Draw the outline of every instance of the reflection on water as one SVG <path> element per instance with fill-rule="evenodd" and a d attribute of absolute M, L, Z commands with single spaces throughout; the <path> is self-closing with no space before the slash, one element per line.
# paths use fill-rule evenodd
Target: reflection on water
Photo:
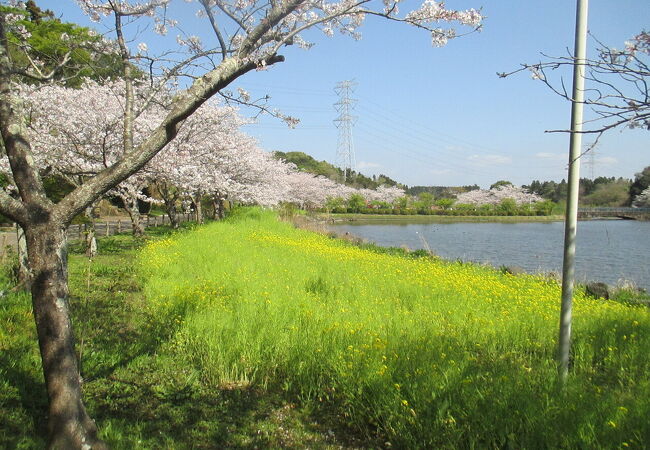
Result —
<path fill-rule="evenodd" d="M 349 223 L 331 226 L 338 232 L 345 231 L 383 246 L 406 246 L 412 249 L 425 248 L 425 240 L 435 254 L 447 259 L 457 259 L 490 264 L 497 267 L 503 265 L 520 267 L 531 273 L 544 272 L 561 272 L 562 263 L 564 224 L 560 222 L 542 223 L 476 223 L 458 222 L 453 223 L 401 224 L 377 224 Z M 577 230 L 576 275 L 578 281 L 598 280 L 614 285 L 621 280 L 633 281 L 638 286 L 650 290 L 650 222 L 614 220 L 580 221 Z"/>

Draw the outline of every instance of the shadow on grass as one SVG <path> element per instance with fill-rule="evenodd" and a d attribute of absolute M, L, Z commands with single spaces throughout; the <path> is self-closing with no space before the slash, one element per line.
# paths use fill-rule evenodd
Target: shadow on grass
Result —
<path fill-rule="evenodd" d="M 14 348 L 0 352 L 0 448 L 23 448 L 24 442 L 32 442 L 36 447 L 44 445 L 44 438 L 47 432 L 46 427 L 47 395 L 42 377 L 36 378 L 40 373 L 35 370 L 21 368 L 16 362 L 21 360 L 24 354 L 31 353 L 31 348 Z M 31 435 L 27 439 L 25 434 Z M 32 435 L 36 436 L 35 440 Z"/>
<path fill-rule="evenodd" d="M 45 443 L 37 436 L 45 436 L 47 397 L 43 380 L 34 324 L 31 314 L 31 305 L 29 296 L 22 292 L 12 292 L 0 298 L 0 448 L 25 448 L 42 447 Z"/>
<path fill-rule="evenodd" d="M 107 442 L 115 448 L 129 448 L 137 444 L 144 448 L 363 448 L 362 442 L 338 427 L 332 417 L 326 418 L 323 413 L 298 406 L 287 399 L 284 393 L 243 386 L 208 387 L 199 380 L 196 372 L 176 366 L 174 362 L 164 357 L 151 356 L 135 360 L 126 368 L 103 380 L 98 380 L 88 385 L 89 403 Z"/>

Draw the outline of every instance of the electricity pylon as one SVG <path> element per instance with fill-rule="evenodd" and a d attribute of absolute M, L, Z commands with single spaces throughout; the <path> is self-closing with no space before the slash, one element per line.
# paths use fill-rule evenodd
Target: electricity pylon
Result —
<path fill-rule="evenodd" d="M 350 97 L 357 83 L 352 80 L 342 81 L 337 83 L 334 90 L 340 99 L 333 105 L 340 115 L 333 121 L 339 130 L 337 148 L 336 163 L 343 171 L 343 178 L 345 183 L 349 174 L 356 170 L 356 165 L 352 133 L 352 127 L 357 118 L 352 113 L 356 100 Z"/>

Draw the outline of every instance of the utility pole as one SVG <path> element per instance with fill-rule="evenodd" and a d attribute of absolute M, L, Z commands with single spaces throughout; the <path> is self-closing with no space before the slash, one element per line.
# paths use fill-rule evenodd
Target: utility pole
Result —
<path fill-rule="evenodd" d="M 577 0 L 573 76 L 573 85 L 568 178 L 568 189 L 565 222 L 564 251 L 562 285 L 562 301 L 561 306 L 558 355 L 559 361 L 559 375 L 561 382 L 565 385 L 568 374 L 570 359 L 572 311 L 572 301 L 574 289 L 575 273 L 575 257 L 579 184 L 579 174 L 582 138 L 584 87 L 588 9 L 588 0 Z"/>
<path fill-rule="evenodd" d="M 337 148 L 336 162 L 343 171 L 343 181 L 345 182 L 349 174 L 356 170 L 356 165 L 352 135 L 352 127 L 357 118 L 352 113 L 356 100 L 350 97 L 357 83 L 352 80 L 342 81 L 337 83 L 334 89 L 335 93 L 339 96 L 339 100 L 333 105 L 340 115 L 333 121 L 339 130 Z"/>

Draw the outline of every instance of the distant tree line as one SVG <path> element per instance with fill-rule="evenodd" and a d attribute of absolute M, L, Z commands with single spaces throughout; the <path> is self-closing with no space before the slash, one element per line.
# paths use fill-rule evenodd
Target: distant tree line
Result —
<path fill-rule="evenodd" d="M 409 187 L 397 182 L 386 175 L 368 176 L 354 171 L 347 176 L 344 184 L 357 189 L 369 189 L 376 190 L 379 186 L 394 187 L 404 189 L 404 194 L 413 198 L 408 202 L 409 206 L 396 207 L 397 213 L 441 214 L 445 211 L 458 211 L 459 207 L 449 208 L 461 194 L 480 190 L 479 185 L 449 186 L 415 186 Z M 586 207 L 608 207 L 639 205 L 633 201 L 650 187 L 650 165 L 635 175 L 635 180 L 619 177 L 608 177 L 600 176 L 593 179 L 587 178 L 580 178 L 580 205 Z M 282 152 L 276 151 L 274 157 L 296 165 L 298 170 L 326 177 L 337 182 L 343 183 L 343 170 L 325 161 L 318 161 L 304 152 Z M 567 182 L 563 179 L 559 182 L 534 180 L 528 185 L 520 186 L 529 193 L 537 195 L 548 201 L 561 205 L 565 202 L 567 194 Z M 353 200 L 351 205 L 340 199 L 334 199 L 327 209 L 339 212 L 355 212 L 359 211 L 387 213 L 393 210 L 395 205 L 367 204 L 365 208 L 360 205 L 364 202 Z M 490 186 L 490 190 L 513 187 L 513 183 L 506 180 L 498 180 Z M 547 202 L 542 209 L 538 208 L 534 213 L 549 214 L 554 209 L 557 214 L 561 208 L 551 208 Z M 487 214 L 487 207 L 479 212 Z"/>
<path fill-rule="evenodd" d="M 335 181 L 357 189 L 376 189 L 381 186 L 405 188 L 406 187 L 385 175 L 381 174 L 377 176 L 368 177 L 356 171 L 350 171 L 344 181 L 344 174 L 343 170 L 326 161 L 318 161 L 311 156 L 303 152 L 296 151 L 292 152 L 285 152 L 277 151 L 273 153 L 276 159 L 283 160 L 289 163 L 293 163 L 301 171 L 323 176 Z"/>
<path fill-rule="evenodd" d="M 650 184 L 650 165 L 635 176 L 635 181 L 620 177 L 597 177 L 593 179 L 585 178 L 580 178 L 580 205 L 588 207 L 611 206 L 630 206 L 634 201 Z M 541 181 L 535 180 L 529 185 L 521 186 L 530 192 L 557 203 L 561 203 L 566 200 L 567 190 L 567 182 L 563 179 L 559 183 L 554 181 Z"/>
<path fill-rule="evenodd" d="M 406 193 L 413 196 L 418 196 L 423 193 L 432 194 L 436 199 L 445 198 L 456 198 L 457 195 L 474 190 L 480 189 L 479 185 L 473 184 L 475 185 L 459 186 L 414 186 L 406 189 Z"/>

